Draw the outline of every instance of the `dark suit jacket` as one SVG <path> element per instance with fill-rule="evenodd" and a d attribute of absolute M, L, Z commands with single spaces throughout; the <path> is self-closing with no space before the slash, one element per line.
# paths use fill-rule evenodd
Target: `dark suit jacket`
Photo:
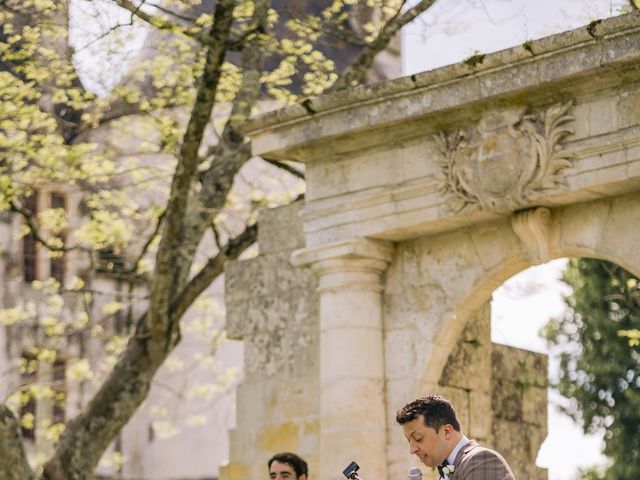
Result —
<path fill-rule="evenodd" d="M 450 480 L 515 480 L 515 476 L 504 458 L 497 452 L 481 446 L 476 442 L 472 440 L 459 451 L 454 462 L 454 472 Z"/>

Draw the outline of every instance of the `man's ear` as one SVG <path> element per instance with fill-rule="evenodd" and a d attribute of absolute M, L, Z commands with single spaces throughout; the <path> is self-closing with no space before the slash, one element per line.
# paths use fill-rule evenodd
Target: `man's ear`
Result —
<path fill-rule="evenodd" d="M 449 437 L 449 436 L 454 430 L 452 425 L 450 424 L 446 424 L 440 428 L 444 429 L 445 437 Z"/>
<path fill-rule="evenodd" d="M 307 480 L 307 475 L 305 474 L 303 474 L 299 476 L 298 479 L 299 480 Z"/>

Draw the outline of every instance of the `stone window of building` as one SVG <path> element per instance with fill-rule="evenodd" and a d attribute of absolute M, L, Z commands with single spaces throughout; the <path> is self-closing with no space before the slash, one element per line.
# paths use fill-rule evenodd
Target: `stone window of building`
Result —
<path fill-rule="evenodd" d="M 30 283 L 38 279 L 38 247 L 35 235 L 31 232 L 24 236 L 22 241 L 23 257 L 23 277 L 25 282 Z M 35 213 L 38 211 L 38 193 L 35 192 L 25 200 L 25 206 L 30 212 Z"/>
<path fill-rule="evenodd" d="M 50 275 L 62 285 L 64 285 L 64 280 L 66 272 L 66 259 L 64 254 L 60 256 L 52 256 L 50 259 Z M 51 208 L 67 210 L 66 203 L 66 198 L 62 193 L 53 192 L 50 197 Z M 59 238 L 64 242 L 66 242 L 66 234 L 62 231 Z"/>
<path fill-rule="evenodd" d="M 24 395 L 21 401 L 20 412 L 20 418 L 23 419 L 22 426 L 22 435 L 25 440 L 33 441 L 35 438 L 35 429 L 36 403 L 34 395 L 29 387 L 36 382 L 36 372 L 32 365 L 35 361 L 35 355 L 26 352 L 21 356 L 24 361 L 24 365 L 21 369 L 21 384 Z M 24 421 L 27 417 L 31 417 L 32 421 L 28 423 Z M 33 427 L 26 426 L 31 423 Z"/>
<path fill-rule="evenodd" d="M 22 245 L 23 257 L 23 278 L 26 283 L 30 283 L 36 280 L 42 280 L 47 276 L 46 267 L 46 259 L 40 257 L 42 251 L 39 247 L 37 239 L 33 232 L 30 232 L 23 237 Z M 42 207 L 46 207 L 67 210 L 67 199 L 65 194 L 57 192 L 51 192 L 48 196 L 44 198 L 45 202 L 42 202 L 43 192 L 34 191 L 32 195 L 25 199 L 25 206 L 32 214 L 36 215 Z M 49 258 L 49 275 L 63 285 L 66 273 L 67 267 L 65 255 L 51 255 Z M 64 243 L 66 240 L 66 232 L 60 232 L 59 237 Z M 45 264 L 41 264 L 41 259 Z"/>
<path fill-rule="evenodd" d="M 66 360 L 57 358 L 50 373 L 44 379 L 41 371 L 39 371 L 36 357 L 32 353 L 24 352 L 22 356 L 25 365 L 21 370 L 21 383 L 24 394 L 20 409 L 20 419 L 30 417 L 30 421 L 23 422 L 22 429 L 23 438 L 30 441 L 35 441 L 35 428 L 38 418 L 42 416 L 42 409 L 37 404 L 35 393 L 31 387 L 38 383 L 43 387 L 50 387 L 52 396 L 49 396 L 51 424 L 64 423 L 66 419 Z"/>

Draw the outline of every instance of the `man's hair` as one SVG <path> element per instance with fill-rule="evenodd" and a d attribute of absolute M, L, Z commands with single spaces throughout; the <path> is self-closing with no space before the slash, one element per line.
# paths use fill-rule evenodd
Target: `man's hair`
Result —
<path fill-rule="evenodd" d="M 268 462 L 268 466 L 269 470 L 271 466 L 274 461 L 286 464 L 292 467 L 296 474 L 298 478 L 302 475 L 308 475 L 308 466 L 305 460 L 299 456 L 293 453 L 289 452 L 282 452 L 274 455 Z"/>
<path fill-rule="evenodd" d="M 446 424 L 451 424 L 455 431 L 460 431 L 460 424 L 456 414 L 455 410 L 449 400 L 441 396 L 435 395 L 427 395 L 405 405 L 402 409 L 397 412 L 396 417 L 397 423 L 401 425 L 416 419 L 422 414 L 426 426 L 433 428 L 437 431 Z"/>

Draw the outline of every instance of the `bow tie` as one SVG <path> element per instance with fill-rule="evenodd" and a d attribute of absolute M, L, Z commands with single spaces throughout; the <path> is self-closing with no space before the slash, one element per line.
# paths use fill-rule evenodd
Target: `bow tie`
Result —
<path fill-rule="evenodd" d="M 439 473 L 441 479 L 442 479 L 446 478 L 444 473 L 443 468 L 449 465 L 449 463 L 447 459 L 445 459 L 443 463 L 441 465 L 437 466 L 437 469 Z"/>

